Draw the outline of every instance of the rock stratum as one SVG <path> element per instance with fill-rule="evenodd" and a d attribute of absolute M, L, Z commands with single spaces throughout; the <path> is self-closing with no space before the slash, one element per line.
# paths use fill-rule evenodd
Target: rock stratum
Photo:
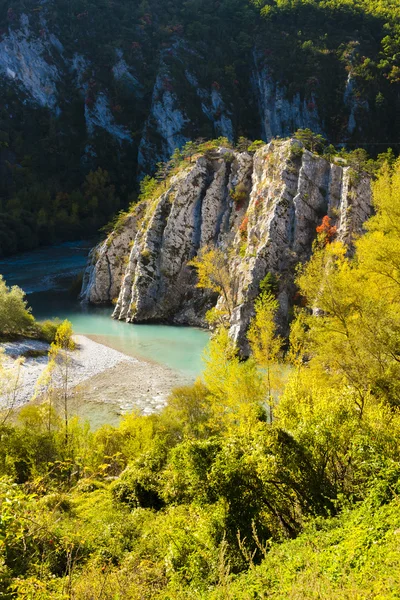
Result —
<path fill-rule="evenodd" d="M 230 334 L 244 349 L 247 329 L 253 313 L 254 300 L 259 293 L 260 283 L 268 273 L 278 276 L 278 294 L 282 327 L 287 325 L 295 291 L 293 281 L 295 266 L 309 258 L 317 227 L 325 215 L 329 215 L 340 239 L 350 245 L 353 239 L 362 232 L 362 225 L 371 213 L 371 186 L 369 177 L 355 172 L 343 164 L 335 164 L 304 149 L 299 141 L 293 139 L 284 141 L 273 141 L 263 146 L 254 154 L 219 148 L 197 157 L 190 163 L 185 163 L 177 175 L 171 178 L 164 192 L 158 197 L 139 203 L 120 226 L 99 246 L 92 251 L 85 274 L 81 296 L 82 300 L 94 304 L 115 303 L 113 318 L 135 323 L 158 322 L 206 326 L 205 313 L 222 301 L 217 294 L 197 287 L 197 271 L 187 263 L 206 247 L 220 248 L 224 253 L 231 277 L 232 296 L 235 300 L 230 316 Z"/>

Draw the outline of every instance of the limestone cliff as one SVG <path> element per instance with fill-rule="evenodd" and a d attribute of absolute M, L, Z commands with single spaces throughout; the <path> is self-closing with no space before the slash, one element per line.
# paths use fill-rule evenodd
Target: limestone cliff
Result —
<path fill-rule="evenodd" d="M 217 246 L 225 252 L 235 289 L 235 307 L 230 322 L 232 338 L 243 344 L 261 281 L 268 272 L 279 275 L 279 295 L 282 323 L 287 322 L 293 294 L 293 275 L 296 264 L 309 258 L 316 228 L 327 213 L 337 227 L 339 238 L 348 243 L 359 233 L 371 210 L 371 192 L 369 178 L 353 173 L 348 167 L 332 163 L 304 149 L 297 140 L 272 141 L 252 155 L 219 148 L 185 165 L 158 198 L 141 203 L 127 219 L 118 232 L 114 232 L 101 246 L 93 251 L 84 279 L 83 299 L 93 303 L 109 302 L 117 298 L 113 317 L 131 322 L 167 321 L 185 324 L 204 325 L 205 312 L 219 301 L 215 294 L 196 288 L 196 272 L 187 264 L 204 246 Z"/>
<path fill-rule="evenodd" d="M 87 267 L 84 274 L 81 294 L 81 298 L 85 301 L 94 304 L 108 303 L 117 298 L 121 287 L 121 281 L 125 271 L 126 263 L 125 257 L 138 231 L 138 217 L 143 209 L 143 205 L 138 205 L 135 209 L 124 221 L 121 229 L 115 231 L 102 243 L 91 251 Z"/>

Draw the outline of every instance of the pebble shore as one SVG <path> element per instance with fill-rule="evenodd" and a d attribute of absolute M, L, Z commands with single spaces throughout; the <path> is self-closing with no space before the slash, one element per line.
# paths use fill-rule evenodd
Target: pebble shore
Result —
<path fill-rule="evenodd" d="M 70 354 L 69 387 L 75 398 L 85 403 L 105 403 L 113 406 L 117 415 L 137 410 L 143 414 L 149 414 L 159 411 L 165 406 L 168 395 L 173 388 L 191 383 L 187 378 L 165 367 L 131 357 L 85 336 L 75 334 L 74 339 L 78 348 Z M 26 358 L 21 368 L 21 375 L 16 396 L 16 406 L 20 407 L 29 403 L 34 395 L 38 380 L 47 366 L 47 355 L 34 358 Z M 44 350 L 43 344 L 22 341 L 2 345 L 6 355 L 6 365 L 11 367 L 13 359 L 30 349 Z M 62 380 L 58 377 L 60 386 Z M 57 374 L 55 378 L 57 386 Z M 2 402 L 0 396 L 0 408 Z"/>

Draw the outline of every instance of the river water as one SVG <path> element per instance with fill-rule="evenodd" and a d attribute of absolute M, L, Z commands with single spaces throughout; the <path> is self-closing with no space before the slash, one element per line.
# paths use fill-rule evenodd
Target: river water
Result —
<path fill-rule="evenodd" d="M 196 328 L 161 325 L 132 325 L 111 319 L 112 307 L 99 308 L 82 306 L 69 291 L 73 281 L 84 268 L 90 246 L 88 242 L 74 242 L 41 249 L 6 259 L 0 261 L 0 273 L 9 285 L 18 285 L 25 291 L 34 315 L 39 320 L 56 317 L 71 320 L 75 333 L 94 336 L 115 349 L 135 357 L 153 361 L 193 379 L 200 375 L 203 365 L 201 356 L 209 339 L 209 333 Z"/>

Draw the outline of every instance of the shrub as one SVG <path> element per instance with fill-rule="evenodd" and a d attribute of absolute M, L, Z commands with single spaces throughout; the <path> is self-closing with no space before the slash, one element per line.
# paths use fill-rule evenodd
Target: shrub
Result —
<path fill-rule="evenodd" d="M 31 331 L 34 325 L 34 319 L 25 299 L 25 294 L 22 289 L 17 286 L 8 287 L 0 274 L 0 336 L 11 337 L 27 333 Z"/>
<path fill-rule="evenodd" d="M 231 192 L 230 194 L 232 198 L 237 206 L 238 207 L 242 207 L 246 200 L 248 196 L 248 191 L 244 183 L 240 182 Z"/>
<path fill-rule="evenodd" d="M 60 325 L 61 324 L 59 320 L 55 319 L 56 320 L 48 320 L 41 322 L 37 323 L 38 337 L 49 343 L 53 343 L 55 340 L 57 330 Z"/>

